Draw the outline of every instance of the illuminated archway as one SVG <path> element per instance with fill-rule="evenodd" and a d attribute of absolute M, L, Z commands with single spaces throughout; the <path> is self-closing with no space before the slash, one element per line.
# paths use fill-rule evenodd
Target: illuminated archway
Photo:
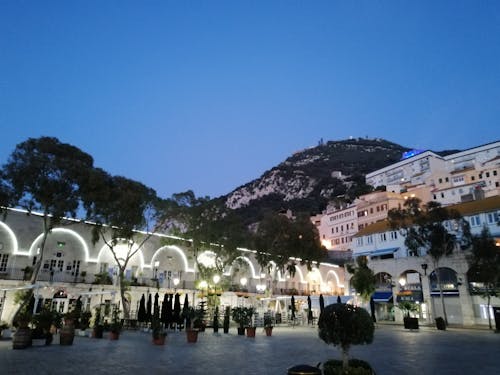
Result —
<path fill-rule="evenodd" d="M 183 265 L 183 270 L 181 271 L 188 272 L 194 272 L 194 269 L 190 268 L 189 269 L 187 256 L 185 254 L 178 246 L 172 245 L 167 245 L 169 246 L 164 246 L 155 251 L 152 258 L 151 263 L 148 267 L 152 267 L 159 256 L 161 252 L 171 252 L 177 253 L 181 260 Z"/>
<path fill-rule="evenodd" d="M 251 277 L 254 279 L 260 279 L 260 275 L 256 275 L 255 267 L 248 257 L 244 256 L 240 256 L 234 259 L 233 264 L 236 260 L 241 259 L 249 266 L 251 273 Z M 231 274 L 233 270 L 233 265 L 232 263 L 225 275 L 231 275 Z"/>
<path fill-rule="evenodd" d="M 84 255 L 83 259 L 87 262 L 92 260 L 89 259 L 89 250 L 87 245 L 84 239 L 76 232 L 72 230 L 65 228 L 53 228 L 48 237 L 49 239 L 53 234 L 62 233 L 69 235 L 75 238 L 80 245 L 80 246 L 83 251 Z M 43 232 L 33 241 L 27 254 L 23 254 L 25 255 L 36 256 L 38 252 L 37 244 L 41 241 L 43 237 Z"/>

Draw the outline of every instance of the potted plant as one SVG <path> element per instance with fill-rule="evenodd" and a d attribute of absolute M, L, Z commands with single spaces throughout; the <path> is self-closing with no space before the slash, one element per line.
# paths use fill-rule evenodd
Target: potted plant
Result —
<path fill-rule="evenodd" d="M 164 345 L 167 334 L 161 321 L 159 316 L 159 312 L 157 311 L 156 311 L 152 318 L 151 329 L 152 327 L 152 339 L 154 344 L 157 345 Z"/>
<path fill-rule="evenodd" d="M 226 306 L 223 322 L 223 331 L 225 334 L 229 333 L 230 320 L 231 310 L 230 306 Z"/>
<path fill-rule="evenodd" d="M 32 314 L 26 311 L 21 311 L 15 314 L 13 326 L 17 328 L 16 329 L 13 335 L 12 345 L 14 349 L 24 349 L 32 345 L 32 331 L 29 325 L 32 318 Z"/>
<path fill-rule="evenodd" d="M 43 309 L 40 313 L 33 315 L 32 320 L 33 327 L 32 332 L 32 339 L 42 341 L 41 345 L 50 345 L 53 340 L 53 334 L 51 328 L 53 324 L 57 325 L 58 324 L 57 320 L 60 320 L 60 316 L 57 312 L 48 310 L 49 309 Z"/>
<path fill-rule="evenodd" d="M 92 315 L 90 311 L 82 311 L 80 314 L 80 320 L 79 318 L 80 326 L 80 336 L 86 336 L 87 332 L 85 331 L 89 328 L 90 324 L 90 320 Z"/>
<path fill-rule="evenodd" d="M 233 319 L 238 325 L 238 335 L 244 335 L 245 329 L 250 327 L 250 331 L 247 329 L 247 336 L 252 338 L 252 330 L 255 337 L 255 327 L 251 327 L 251 322 L 254 311 L 254 307 L 244 307 L 240 306 L 232 308 L 232 315 Z"/>
<path fill-rule="evenodd" d="M 349 350 L 352 345 L 369 344 L 373 341 L 374 329 L 374 323 L 370 315 L 365 309 L 348 304 L 337 303 L 326 306 L 320 316 L 318 323 L 318 328 L 319 336 L 325 343 L 340 347 L 342 354 L 342 361 L 331 360 L 324 364 L 323 372 L 328 375 L 348 373 L 365 374 L 372 374 L 374 373 L 369 364 L 363 361 L 358 361 L 349 360 Z"/>
<path fill-rule="evenodd" d="M 194 327 L 201 326 L 204 313 L 202 309 L 192 307 L 188 307 L 184 314 L 186 319 L 189 323 L 189 327 L 186 327 L 187 342 L 192 343 L 196 343 L 197 341 L 199 329 Z"/>
<path fill-rule="evenodd" d="M 273 321 L 272 317 L 269 313 L 265 313 L 267 314 L 264 314 L 264 329 L 267 337 L 268 336 L 272 336 L 273 325 Z"/>
<path fill-rule="evenodd" d="M 119 317 L 120 311 L 116 305 L 115 304 L 112 311 L 112 315 L 110 327 L 110 334 L 109 336 L 110 340 L 118 340 L 122 327 L 122 323 Z"/>
<path fill-rule="evenodd" d="M 214 333 L 218 333 L 219 325 L 219 308 L 217 305 L 215 308 L 213 319 L 213 327 Z"/>
<path fill-rule="evenodd" d="M 412 313 L 416 313 L 420 310 L 417 304 L 410 301 L 401 301 L 396 307 L 401 310 L 403 314 L 403 318 L 404 328 L 412 330 L 415 329 L 419 329 L 419 325 L 418 318 L 414 317 L 410 317 Z"/>
<path fill-rule="evenodd" d="M 104 328 L 102 321 L 101 311 L 101 307 L 99 306 L 95 308 L 94 320 L 93 325 L 93 337 L 99 339 L 103 338 L 103 334 Z"/>
<path fill-rule="evenodd" d="M 75 332 L 75 323 L 78 318 L 76 310 L 65 314 L 63 318 L 63 325 L 60 332 L 60 345 L 72 345 L 74 340 Z"/>

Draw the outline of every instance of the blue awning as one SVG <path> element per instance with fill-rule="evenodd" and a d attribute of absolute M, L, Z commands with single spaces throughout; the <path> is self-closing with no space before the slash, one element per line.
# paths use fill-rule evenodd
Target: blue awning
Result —
<path fill-rule="evenodd" d="M 396 247 L 394 248 L 390 248 L 373 250 L 360 252 L 359 253 L 357 252 L 353 254 L 354 257 L 359 256 L 371 256 L 369 257 L 378 256 L 392 254 L 397 251 L 400 247 Z"/>
<path fill-rule="evenodd" d="M 393 294 L 392 291 L 377 291 L 372 295 L 374 302 L 388 302 L 393 298 Z"/>

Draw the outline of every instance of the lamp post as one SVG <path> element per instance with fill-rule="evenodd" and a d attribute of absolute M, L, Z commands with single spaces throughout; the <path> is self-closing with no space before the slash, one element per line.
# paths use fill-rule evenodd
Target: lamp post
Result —
<path fill-rule="evenodd" d="M 154 273 L 153 278 L 156 279 L 158 278 L 158 268 L 160 263 L 159 261 L 155 261 L 154 266 Z"/>
<path fill-rule="evenodd" d="M 214 287 L 215 294 L 217 294 L 217 286 L 220 281 L 220 276 L 217 274 L 215 274 L 212 279 L 213 279 Z"/>

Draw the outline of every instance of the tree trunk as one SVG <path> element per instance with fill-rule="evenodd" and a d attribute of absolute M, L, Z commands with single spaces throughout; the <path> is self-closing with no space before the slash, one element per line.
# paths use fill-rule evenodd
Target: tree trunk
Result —
<path fill-rule="evenodd" d="M 45 248 L 46 241 L 51 231 L 52 230 L 48 228 L 47 218 L 44 216 L 43 220 L 44 224 L 44 231 L 41 244 L 40 247 L 39 256 L 33 268 L 33 271 L 31 277 L 30 282 L 32 285 L 36 283 L 42 264 L 43 260 L 43 256 Z"/>
<path fill-rule="evenodd" d="M 119 267 L 119 281 L 120 293 L 121 301 L 123 309 L 123 315 L 124 319 L 129 319 L 130 317 L 130 306 L 125 294 L 126 290 L 124 283 L 125 280 L 124 275 L 124 269 L 121 267 Z"/>
<path fill-rule="evenodd" d="M 439 267 L 438 262 L 435 262 L 435 270 L 437 281 L 438 286 L 440 294 L 441 306 L 442 304 L 443 317 L 446 325 L 448 325 L 447 315 L 446 310 L 443 293 L 441 280 Z"/>
<path fill-rule="evenodd" d="M 490 330 L 493 329 L 491 319 L 490 312 L 491 296 L 488 292 L 487 301 L 487 311 L 489 327 Z"/>
<path fill-rule="evenodd" d="M 349 353 L 349 348 L 348 346 L 346 347 L 342 347 L 342 366 L 344 370 L 347 370 L 349 365 L 349 358 L 348 351 Z"/>

